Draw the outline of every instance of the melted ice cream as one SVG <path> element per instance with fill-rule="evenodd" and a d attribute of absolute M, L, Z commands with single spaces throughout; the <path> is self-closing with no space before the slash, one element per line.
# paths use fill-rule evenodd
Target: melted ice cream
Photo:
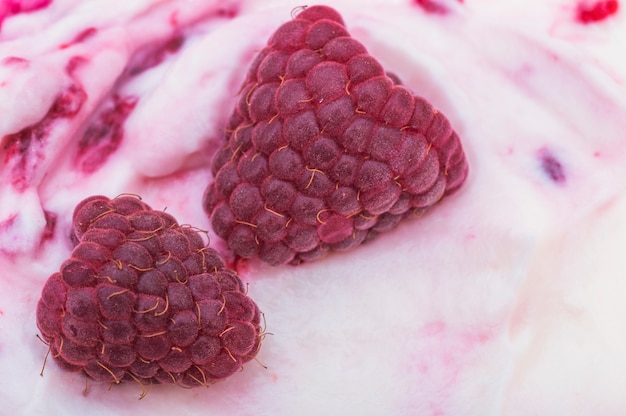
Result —
<path fill-rule="evenodd" d="M 258 358 L 268 368 L 251 361 L 240 374 L 207 390 L 156 386 L 140 401 L 141 386 L 129 383 L 112 387 L 90 383 L 84 396 L 85 378 L 61 371 L 49 358 L 43 378 L 38 376 L 47 348 L 36 337 L 35 306 L 44 282 L 70 253 L 69 226 L 74 205 L 91 194 L 139 193 L 152 207 L 166 209 L 182 223 L 211 228 L 201 206 L 202 192 L 211 179 L 209 167 L 248 64 L 274 30 L 301 3 L 289 1 L 108 1 L 7 1 L 0 6 L 0 266 L 0 360 L 3 409 L 8 414 L 212 414 L 402 414 L 423 415 L 622 414 L 626 409 L 622 386 L 626 385 L 626 310 L 624 303 L 626 264 L 622 251 L 626 244 L 626 138 L 626 60 L 622 52 L 626 39 L 626 17 L 621 9 L 597 22 L 582 22 L 579 10 L 595 6 L 570 0 L 526 1 L 389 1 L 333 2 L 349 29 L 387 69 L 446 115 L 462 140 L 472 170 L 464 187 L 418 220 L 408 221 L 365 246 L 303 266 L 274 268 L 253 262 L 239 265 L 239 271 L 267 319 L 267 336 Z M 224 248 L 215 236 L 212 244 Z"/>

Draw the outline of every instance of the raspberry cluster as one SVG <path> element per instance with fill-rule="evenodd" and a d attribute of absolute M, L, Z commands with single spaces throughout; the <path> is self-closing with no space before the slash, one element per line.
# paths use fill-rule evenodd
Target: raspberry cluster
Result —
<path fill-rule="evenodd" d="M 459 139 L 446 118 L 424 99 L 416 96 L 388 75 L 378 61 L 369 55 L 365 47 L 349 35 L 340 16 L 334 9 L 324 6 L 313 6 L 305 9 L 278 29 L 251 65 L 227 127 L 226 146 L 217 153 L 212 166 L 215 181 L 205 190 L 204 207 L 211 219 L 214 230 L 240 258 L 259 258 L 270 264 L 297 263 L 318 259 L 330 250 L 348 250 L 380 233 L 392 229 L 404 218 L 422 212 L 460 187 L 467 175 L 468 167 Z"/>
<path fill-rule="evenodd" d="M 260 313 L 258 307 L 246 294 L 242 282 L 236 273 L 226 268 L 221 255 L 206 245 L 198 231 L 188 226 L 182 226 L 169 214 L 154 210 L 134 196 L 123 196 L 112 199 L 95 195 L 83 201 L 74 210 L 72 237 L 76 244 L 70 258 L 47 280 L 37 307 L 37 326 L 50 346 L 51 355 L 63 369 L 82 372 L 93 380 L 118 383 L 124 380 L 134 380 L 142 383 L 172 383 L 184 386 L 207 385 L 230 376 L 256 355 L 261 343 Z"/>

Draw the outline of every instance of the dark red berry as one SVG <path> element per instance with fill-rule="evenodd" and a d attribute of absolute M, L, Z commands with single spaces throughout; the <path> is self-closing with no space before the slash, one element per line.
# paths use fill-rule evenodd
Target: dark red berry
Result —
<path fill-rule="evenodd" d="M 206 385 L 230 376 L 255 356 L 260 346 L 261 333 L 259 308 L 246 294 L 239 276 L 226 268 L 220 255 L 205 244 L 198 231 L 178 224 L 169 214 L 153 210 L 134 196 L 122 196 L 111 200 L 101 195 L 80 202 L 74 211 L 73 232 L 77 243 L 70 258 L 46 281 L 37 308 L 37 324 L 45 341 L 49 343 L 53 358 L 66 370 L 82 372 L 94 380 L 117 383 L 126 380 L 134 380 L 143 383 L 174 383 L 186 386 Z"/>
<path fill-rule="evenodd" d="M 205 191 L 204 207 L 211 219 L 214 230 L 240 258 L 259 258 L 271 264 L 296 263 L 318 259 L 331 250 L 348 250 L 393 227 L 414 212 L 419 214 L 459 188 L 467 176 L 468 166 L 458 137 L 445 117 L 427 102 L 401 85 L 397 77 L 387 75 L 381 64 L 367 52 L 365 47 L 349 35 L 339 14 L 327 6 L 313 6 L 305 9 L 292 20 L 279 27 L 251 65 L 229 123 L 225 146 L 215 157 L 212 168 L 216 180 Z"/>

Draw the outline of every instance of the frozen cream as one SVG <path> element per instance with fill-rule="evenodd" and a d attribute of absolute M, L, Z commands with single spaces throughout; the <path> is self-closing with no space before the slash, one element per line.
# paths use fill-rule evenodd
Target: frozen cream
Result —
<path fill-rule="evenodd" d="M 97 3 L 56 0 L 51 2 L 4 2 L 0 35 L 0 268 L 3 272 L 0 301 L 0 360 L 4 409 L 7 414 L 135 414 L 139 413 L 288 414 L 622 414 L 626 408 L 621 386 L 625 384 L 626 311 L 621 304 L 626 266 L 621 254 L 626 238 L 624 186 L 621 181 L 625 156 L 626 62 L 621 51 L 626 38 L 624 15 L 616 1 L 391 1 L 333 2 L 351 34 L 417 95 L 423 96 L 446 115 L 461 138 L 472 171 L 463 187 L 419 220 L 405 222 L 365 246 L 297 267 L 272 267 L 253 262 L 239 264 L 239 272 L 267 320 L 268 335 L 257 358 L 268 368 L 250 362 L 242 372 L 207 390 L 156 386 L 139 402 L 140 386 L 130 382 L 114 387 L 90 383 L 75 374 L 64 372 L 49 360 L 42 379 L 39 375 L 47 347 L 36 338 L 35 309 L 44 282 L 71 252 L 71 214 L 76 203 L 92 194 L 139 193 L 152 208 L 165 209 L 181 222 L 211 229 L 200 200 L 210 180 L 210 160 L 222 143 L 226 123 L 250 61 L 272 33 L 300 3 L 279 0 L 263 2 L 224 2 L 150 1 Z M 213 245 L 223 249 L 223 243 L 212 233 Z"/>

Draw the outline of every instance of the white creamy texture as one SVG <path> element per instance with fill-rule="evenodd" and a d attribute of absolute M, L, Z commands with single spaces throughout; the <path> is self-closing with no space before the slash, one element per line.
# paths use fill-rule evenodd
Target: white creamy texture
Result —
<path fill-rule="evenodd" d="M 113 1 L 109 2 L 57 0 L 42 10 L 6 18 L 0 32 L 0 137 L 14 133 L 44 117 L 57 94 L 78 83 L 88 96 L 76 116 L 54 120 L 44 140 L 29 148 L 23 190 L 15 189 L 15 159 L 6 160 L 6 136 L 0 148 L 0 395 L 3 414 L 116 415 L 529 415 L 621 415 L 626 413 L 626 308 L 623 301 L 626 290 L 626 95 L 626 18 L 623 10 L 599 24 L 582 25 L 575 20 L 576 1 L 566 0 L 441 2 L 450 10 L 446 15 L 428 14 L 409 1 L 336 1 L 331 4 L 342 14 L 348 28 L 386 68 L 448 116 L 460 136 L 470 163 L 470 175 L 462 189 L 417 220 L 407 221 L 369 244 L 308 265 L 276 267 L 248 263 L 239 270 L 267 319 L 267 335 L 258 358 L 268 369 L 253 361 L 231 379 L 202 390 L 155 385 L 142 401 L 138 383 L 112 386 L 90 383 L 86 395 L 84 377 L 60 371 L 49 357 L 43 378 L 38 376 L 47 348 L 36 338 L 35 307 L 44 282 L 70 253 L 69 228 L 74 205 L 91 194 L 137 193 L 154 208 L 165 208 L 182 222 L 211 229 L 200 205 L 203 191 L 210 179 L 209 160 L 221 141 L 224 125 L 249 62 L 279 24 L 287 20 L 299 1 Z M 93 173 L 79 167 L 94 154 L 77 158 L 77 142 L 114 102 L 113 94 L 139 100 L 122 125 L 124 136 L 118 149 Z M 158 65 L 130 78 L 125 70 L 150 57 L 150 51 L 180 33 L 186 42 Z M 563 180 L 555 183 L 542 168 L 541 155 L 550 155 L 562 164 Z M 46 223 L 44 210 L 58 217 L 52 239 L 43 239 Z M 90 26 L 98 30 L 83 41 L 61 48 Z M 12 56 L 28 60 L 17 69 L 2 60 Z M 75 55 L 85 59 L 69 74 L 65 67 Z"/>

